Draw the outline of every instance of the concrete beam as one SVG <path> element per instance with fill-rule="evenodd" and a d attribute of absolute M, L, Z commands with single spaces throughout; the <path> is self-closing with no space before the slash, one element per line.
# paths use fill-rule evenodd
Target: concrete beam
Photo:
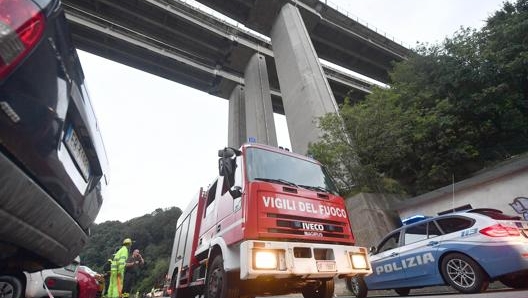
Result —
<path fill-rule="evenodd" d="M 280 96 L 279 85 L 270 41 L 237 27 L 216 19 L 180 1 L 154 0 L 143 0 L 135 1 L 117 0 L 113 1 L 103 0 L 97 2 L 80 0 L 65 0 L 63 4 L 76 47 L 100 56 L 203 91 L 228 100 L 235 85 L 239 84 L 243 85 L 243 74 L 249 60 L 254 53 L 258 52 L 266 56 L 269 83 L 272 90 L 272 98 L 275 113 L 284 114 Z M 341 71 L 338 80 L 334 80 L 336 71 L 324 65 L 323 69 L 328 75 L 335 97 L 338 102 L 353 88 L 361 99 L 366 93 L 363 88 L 357 88 L 358 79 L 351 75 Z M 173 60 L 172 55 L 180 56 Z"/>
<path fill-rule="evenodd" d="M 293 151 L 303 154 L 307 152 L 309 143 L 318 140 L 322 134 L 317 125 L 318 118 L 328 113 L 338 113 L 338 108 L 316 53 L 297 7 L 287 3 L 282 8 L 271 30 L 271 36 L 278 76 L 280 84 L 286 118 Z"/>

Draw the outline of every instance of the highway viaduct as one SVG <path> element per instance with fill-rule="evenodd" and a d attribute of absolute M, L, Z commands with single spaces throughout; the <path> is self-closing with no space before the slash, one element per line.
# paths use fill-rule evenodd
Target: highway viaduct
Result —
<path fill-rule="evenodd" d="M 239 22 L 259 34 L 221 20 L 182 1 L 154 0 L 67 0 L 63 2 L 76 47 L 95 54 L 177 82 L 229 100 L 229 116 L 228 145 L 236 147 L 251 138 L 257 142 L 277 146 L 273 112 L 285 114 L 293 151 L 305 154 L 309 143 L 318 140 L 320 133 L 315 120 L 326 113 L 337 112 L 337 105 L 347 95 L 354 100 L 360 100 L 371 91 L 371 83 L 350 74 L 320 63 L 320 58 L 382 82 L 387 82 L 392 61 L 400 61 L 411 55 L 409 50 L 321 2 L 313 0 L 199 0 L 205 5 Z"/>

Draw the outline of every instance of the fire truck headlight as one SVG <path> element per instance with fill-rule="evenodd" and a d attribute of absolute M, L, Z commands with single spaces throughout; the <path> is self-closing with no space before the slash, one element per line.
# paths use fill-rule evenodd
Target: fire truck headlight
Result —
<path fill-rule="evenodd" d="M 352 265 L 354 269 L 367 269 L 369 268 L 365 254 L 360 254 L 354 253 L 350 255 L 352 261 Z"/>
<path fill-rule="evenodd" d="M 276 269 L 278 266 L 278 255 L 277 251 L 271 250 L 257 250 L 255 251 L 254 252 L 254 267 L 257 269 Z"/>

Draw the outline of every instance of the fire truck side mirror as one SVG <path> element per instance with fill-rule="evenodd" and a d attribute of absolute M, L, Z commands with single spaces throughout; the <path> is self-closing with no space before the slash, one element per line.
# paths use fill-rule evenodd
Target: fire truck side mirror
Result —
<path fill-rule="evenodd" d="M 239 186 L 235 186 L 229 190 L 229 192 L 233 199 L 234 199 L 238 198 L 242 196 L 242 188 Z"/>
<path fill-rule="evenodd" d="M 228 158 L 233 156 L 234 154 L 235 153 L 231 150 L 230 149 L 232 148 L 227 148 L 226 146 L 226 148 L 218 150 L 218 157 L 223 158 Z"/>
<path fill-rule="evenodd" d="M 220 176 L 229 177 L 233 174 L 234 170 L 234 169 L 231 162 L 235 161 L 228 157 L 224 157 L 219 159 L 218 164 L 219 170 L 219 174 Z"/>
<path fill-rule="evenodd" d="M 240 151 L 237 150 L 229 147 L 224 148 L 218 151 L 219 162 L 218 167 L 219 165 L 219 175 L 224 177 L 233 178 L 235 169 L 236 169 L 236 160 L 232 157 L 240 155 Z M 232 183 L 229 187 L 233 186 Z M 229 180 L 232 181 L 232 179 Z"/>
<path fill-rule="evenodd" d="M 230 147 L 226 147 L 223 149 L 218 150 L 218 157 L 223 158 L 230 158 L 235 156 L 239 156 L 241 155 L 241 151 Z"/>

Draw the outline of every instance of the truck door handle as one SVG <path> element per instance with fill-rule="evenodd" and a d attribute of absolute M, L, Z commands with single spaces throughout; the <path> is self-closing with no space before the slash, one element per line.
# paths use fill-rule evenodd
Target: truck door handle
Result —
<path fill-rule="evenodd" d="M 220 232 L 221 228 L 221 225 L 220 224 L 216 226 L 216 232 Z"/>
<path fill-rule="evenodd" d="M 439 242 L 437 241 L 431 241 L 426 245 L 429 246 L 435 246 L 439 244 Z"/>
<path fill-rule="evenodd" d="M 398 253 L 394 252 L 390 254 L 390 257 L 394 257 L 400 255 Z"/>

